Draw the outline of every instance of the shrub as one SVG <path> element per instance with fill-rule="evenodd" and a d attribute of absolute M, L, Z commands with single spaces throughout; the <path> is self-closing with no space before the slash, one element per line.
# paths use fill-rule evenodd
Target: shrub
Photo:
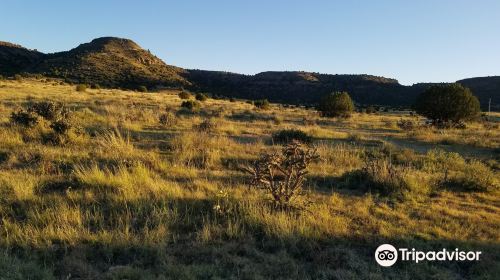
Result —
<path fill-rule="evenodd" d="M 71 128 L 72 127 L 70 123 L 67 119 L 61 119 L 56 121 L 55 121 L 50 124 L 50 128 L 56 133 L 62 135 L 67 133 Z"/>
<path fill-rule="evenodd" d="M 320 102 L 319 106 L 317 108 L 321 115 L 325 117 L 349 117 L 354 109 L 354 105 L 352 100 L 347 92 L 335 92 L 330 94 L 323 97 Z"/>
<path fill-rule="evenodd" d="M 366 113 L 368 114 L 372 114 L 376 113 L 377 110 L 376 109 L 374 106 L 368 106 L 366 109 Z"/>
<path fill-rule="evenodd" d="M 232 97 L 228 100 L 231 102 L 236 102 L 236 99 Z"/>
<path fill-rule="evenodd" d="M 11 115 L 10 119 L 13 124 L 20 125 L 26 127 L 33 127 L 39 122 L 38 117 L 35 113 L 31 111 L 20 110 L 17 112 L 13 112 Z"/>
<path fill-rule="evenodd" d="M 360 175 L 368 189 L 375 191 L 386 197 L 400 201 L 403 201 L 424 194 L 428 194 L 430 188 L 422 182 L 421 178 L 410 174 L 411 168 L 402 166 L 404 167 L 393 165 L 389 159 L 372 159 L 374 158 L 365 160 L 365 165 L 361 170 Z"/>
<path fill-rule="evenodd" d="M 178 94 L 179 98 L 184 99 L 189 99 L 193 96 L 188 92 L 186 91 L 182 91 Z"/>
<path fill-rule="evenodd" d="M 208 118 L 203 121 L 198 125 L 195 127 L 199 132 L 208 133 L 215 131 L 217 127 L 217 125 L 213 120 Z"/>
<path fill-rule="evenodd" d="M 68 116 L 69 112 L 61 103 L 49 102 L 39 102 L 30 106 L 29 110 L 34 112 L 45 119 L 51 121 L 69 117 Z"/>
<path fill-rule="evenodd" d="M 294 141 L 298 141 L 302 143 L 308 144 L 312 142 L 312 137 L 310 136 L 306 133 L 300 130 L 294 129 L 286 129 L 277 132 L 272 135 L 272 139 L 274 143 L 281 144 L 286 144 L 290 143 Z"/>
<path fill-rule="evenodd" d="M 471 162 L 466 165 L 462 174 L 458 175 L 445 183 L 451 189 L 460 190 L 482 192 L 488 192 L 500 190 L 500 186 L 497 177 L 493 171 L 481 162 L 476 160 L 472 160 Z"/>
<path fill-rule="evenodd" d="M 0 80 L 4 80 L 4 76 L 2 75 L 0 75 Z"/>
<path fill-rule="evenodd" d="M 145 92 L 143 93 L 148 92 L 148 90 L 146 86 L 139 86 L 138 89 L 139 92 Z"/>
<path fill-rule="evenodd" d="M 15 74 L 14 77 L 15 80 L 18 81 L 22 81 L 22 79 L 23 79 L 21 75 L 17 74 Z"/>
<path fill-rule="evenodd" d="M 69 132 L 73 127 L 73 126 L 69 121 L 68 119 L 61 119 L 59 120 L 54 121 L 50 124 L 50 128 L 54 131 L 51 133 L 45 134 L 44 137 L 44 141 L 53 144 L 57 145 L 64 144 L 68 142 L 70 138 Z"/>
<path fill-rule="evenodd" d="M 201 93 L 197 93 L 195 97 L 196 100 L 201 101 L 206 101 L 208 98 L 205 94 Z"/>
<path fill-rule="evenodd" d="M 307 169 L 311 162 L 319 158 L 315 150 L 308 149 L 304 149 L 299 142 L 293 142 L 283 147 L 281 153 L 266 154 L 261 156 L 259 160 L 255 161 L 253 165 L 245 167 L 245 170 L 252 175 L 251 186 L 265 190 L 270 196 L 275 208 L 282 209 L 287 209 L 302 208 L 306 206 L 303 201 L 296 199 L 303 194 L 302 191 L 303 185 L 306 179 L 305 176 L 308 174 Z"/>
<path fill-rule="evenodd" d="M 87 89 L 87 85 L 83 84 L 78 84 L 76 87 L 76 91 L 79 92 L 85 92 Z"/>
<path fill-rule="evenodd" d="M 443 123 L 456 123 L 473 118 L 479 115 L 480 111 L 480 107 L 478 99 L 473 95 L 470 89 L 466 88 L 459 84 L 448 84 L 446 85 L 436 85 L 431 87 L 418 96 L 415 105 L 416 112 L 428 118 L 436 125 Z"/>
<path fill-rule="evenodd" d="M 261 109 L 265 110 L 270 108 L 270 104 L 268 100 L 266 99 L 262 99 L 264 100 L 257 100 L 253 102 L 254 106 L 260 109 Z"/>
<path fill-rule="evenodd" d="M 177 124 L 177 117 L 172 112 L 168 112 L 161 115 L 160 115 L 159 119 L 159 123 L 163 126 L 173 126 Z"/>
<path fill-rule="evenodd" d="M 181 107 L 184 108 L 188 109 L 192 111 L 196 111 L 197 110 L 201 107 L 199 102 L 191 100 L 187 100 L 182 102 Z"/>
<path fill-rule="evenodd" d="M 425 157 L 423 158 L 422 167 L 423 170 L 429 172 L 443 172 L 443 181 L 447 181 L 449 173 L 453 171 L 462 171 L 465 165 L 465 161 L 460 154 L 452 152 L 447 152 L 441 149 L 433 149 L 428 151 Z"/>
<path fill-rule="evenodd" d="M 95 83 L 91 84 L 91 89 L 101 89 L 101 86 L 98 84 Z"/>

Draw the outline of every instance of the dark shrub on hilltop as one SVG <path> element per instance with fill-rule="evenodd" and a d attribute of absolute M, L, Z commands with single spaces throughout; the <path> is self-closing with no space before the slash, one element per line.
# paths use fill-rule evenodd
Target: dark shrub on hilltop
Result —
<path fill-rule="evenodd" d="M 435 125 L 450 124 L 457 124 L 462 121 L 471 119 L 477 117 L 480 112 L 480 105 L 478 100 L 472 93 L 470 89 L 466 88 L 459 84 L 445 84 L 432 86 L 417 97 L 415 108 L 418 114 L 422 115 L 432 120 Z"/>
<path fill-rule="evenodd" d="M 193 96 L 188 92 L 186 91 L 182 91 L 178 94 L 179 98 L 184 99 L 189 99 Z"/>
<path fill-rule="evenodd" d="M 253 102 L 254 106 L 260 109 L 268 109 L 270 108 L 270 104 L 268 100 L 267 99 L 264 99 L 260 100 L 256 100 Z"/>
<path fill-rule="evenodd" d="M 376 108 L 373 106 L 368 106 L 366 109 L 366 113 L 369 114 L 373 114 L 377 112 Z"/>
<path fill-rule="evenodd" d="M 321 100 L 319 105 L 317 108 L 320 112 L 322 116 L 327 117 L 349 117 L 354 109 L 354 105 L 352 100 L 347 92 L 335 92 L 325 96 Z"/>
<path fill-rule="evenodd" d="M 146 86 L 139 86 L 138 89 L 139 92 L 148 92 L 148 90 Z"/>
<path fill-rule="evenodd" d="M 208 98 L 205 94 L 201 93 L 197 93 L 195 97 L 196 100 L 201 101 L 206 101 Z"/>

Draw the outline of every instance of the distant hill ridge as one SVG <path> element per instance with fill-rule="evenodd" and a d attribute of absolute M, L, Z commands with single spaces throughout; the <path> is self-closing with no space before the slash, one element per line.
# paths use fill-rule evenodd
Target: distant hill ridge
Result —
<path fill-rule="evenodd" d="M 407 86 L 402 85 L 395 79 L 369 75 L 327 74 L 297 71 L 270 71 L 249 75 L 218 71 L 190 70 L 169 65 L 131 40 L 113 37 L 102 37 L 80 45 L 72 50 L 48 54 L 44 54 L 34 50 L 30 50 L 18 45 L 6 42 L 0 42 L 0 74 L 7 76 L 22 73 L 40 74 L 65 79 L 70 82 L 78 83 L 97 84 L 104 87 L 117 87 L 135 89 L 143 85 L 151 89 L 165 87 L 182 87 L 197 91 L 204 91 L 219 95 L 250 99 L 260 99 L 265 98 L 275 102 L 303 104 L 317 103 L 321 96 L 333 91 L 348 91 L 356 102 L 364 104 L 372 104 L 398 106 L 408 106 L 413 103 L 417 95 L 432 83 L 424 83 Z M 470 88 L 480 100 L 482 107 L 486 108 L 489 99 L 492 99 L 493 109 L 500 110 L 500 76 L 464 79 L 458 82 Z"/>

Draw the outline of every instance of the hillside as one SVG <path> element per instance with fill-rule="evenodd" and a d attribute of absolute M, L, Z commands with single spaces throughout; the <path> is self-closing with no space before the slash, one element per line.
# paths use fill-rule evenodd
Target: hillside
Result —
<path fill-rule="evenodd" d="M 411 106 L 418 94 L 431 84 L 424 83 L 407 86 L 399 84 L 397 80 L 373 75 L 326 74 L 294 71 L 286 72 L 269 71 L 251 75 L 246 75 L 219 71 L 189 70 L 169 65 L 131 40 L 112 37 L 103 37 L 81 45 L 69 51 L 45 54 L 10 43 L 0 42 L 0 74 L 10 76 L 20 73 L 29 73 L 61 78 L 72 83 L 98 84 L 103 87 L 136 89 L 143 86 L 153 89 L 165 87 L 186 88 L 195 91 L 208 92 L 215 95 L 248 99 L 269 99 L 269 101 L 296 104 L 315 104 L 325 94 L 335 91 L 348 91 L 357 103 L 397 106 Z M 487 109 L 488 99 L 492 98 L 492 110 L 500 110 L 500 76 L 467 79 L 458 81 L 471 88 L 480 100 L 483 109 Z"/>
<path fill-rule="evenodd" d="M 24 72 L 42 74 L 47 76 L 63 78 L 71 82 L 79 83 L 98 84 L 105 87 L 113 87 L 136 88 L 140 86 L 155 87 L 172 86 L 177 87 L 190 85 L 181 75 L 186 71 L 180 68 L 168 65 L 148 51 L 143 49 L 131 40 L 112 37 L 103 37 L 81 45 L 69 51 L 47 54 L 32 52 L 20 47 L 14 48 L 6 48 L 0 52 L 0 56 L 3 60 L 12 61 L 0 72 L 7 74 L 18 72 Z"/>
<path fill-rule="evenodd" d="M 305 72 L 263 72 L 252 76 L 223 72 L 196 70 L 189 70 L 189 79 L 199 89 L 226 96 L 232 96 L 241 98 L 258 99 L 266 98 L 274 102 L 279 102 L 301 104 L 307 103 L 311 104 L 319 101 L 320 97 L 333 91 L 348 91 L 357 103 L 368 104 L 407 105 L 411 105 L 417 93 L 411 88 L 400 85 L 397 80 L 369 75 L 336 75 Z"/>
<path fill-rule="evenodd" d="M 465 86 L 470 88 L 475 95 L 480 99 L 481 105 L 483 109 L 487 109 L 489 99 L 491 98 L 491 109 L 496 111 L 500 110 L 500 76 L 492 76 L 488 77 L 482 77 L 465 79 L 457 81 L 459 83 Z"/>
<path fill-rule="evenodd" d="M 19 45 L 14 44 L 0 41 L 0 74 L 8 76 L 13 75 L 19 73 L 36 64 L 43 58 L 43 54 L 34 50 L 30 50 L 23 47 Z"/>

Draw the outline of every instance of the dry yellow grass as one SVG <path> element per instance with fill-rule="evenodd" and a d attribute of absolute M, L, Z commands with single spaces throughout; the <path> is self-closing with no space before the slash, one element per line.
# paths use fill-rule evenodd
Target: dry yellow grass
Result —
<path fill-rule="evenodd" d="M 454 279 L 458 275 L 464 278 L 493 277 L 499 258 L 500 195 L 498 191 L 468 192 L 441 185 L 443 176 L 470 176 L 463 169 L 473 167 L 472 159 L 484 161 L 479 169 L 493 177 L 494 184 L 498 184 L 498 131 L 484 131 L 479 124 L 471 124 L 466 130 L 450 130 L 445 133 L 456 140 L 441 148 L 463 151 L 461 163 L 455 166 L 443 159 L 454 155 L 427 152 L 446 137 L 435 131 L 409 134 L 395 125 L 402 116 L 396 113 L 375 115 L 357 114 L 346 120 L 321 119 L 314 111 L 298 108 L 283 108 L 273 103 L 270 110 L 255 110 L 251 104 L 210 99 L 203 103 L 201 111 L 194 114 L 179 111 L 181 100 L 175 91 L 144 93 L 103 89 L 77 93 L 73 86 L 30 80 L 20 82 L 0 81 L 0 249 L 0 270 L 19 271 L 20 278 L 62 278 L 155 279 L 161 276 L 185 279 L 205 277 L 258 279 L 263 278 L 392 278 L 433 277 Z M 301 129 L 312 136 L 322 160 L 311 165 L 306 188 L 312 205 L 302 213 L 276 211 L 269 207 L 265 193 L 247 187 L 249 177 L 239 168 L 264 152 L 280 149 L 272 144 L 270 134 L 285 128 Z M 25 129 L 9 125 L 9 113 L 29 103 L 44 100 L 63 102 L 73 111 L 73 116 L 85 133 L 62 147 L 42 142 L 43 128 Z M 395 267 L 390 272 L 379 270 L 371 256 L 374 249 L 382 243 L 428 248 L 447 246 L 483 250 L 485 258 L 481 263 L 462 265 L 435 264 L 409 267 Z M 432 189 L 433 194 L 402 202 L 383 199 L 376 191 L 366 189 L 357 176 L 368 156 L 386 158 L 401 166 L 411 166 L 410 177 Z M 159 125 L 159 116 L 167 110 L 176 113 L 177 124 L 167 127 Z M 192 128 L 211 116 L 218 125 L 214 131 L 200 132 Z"/>

